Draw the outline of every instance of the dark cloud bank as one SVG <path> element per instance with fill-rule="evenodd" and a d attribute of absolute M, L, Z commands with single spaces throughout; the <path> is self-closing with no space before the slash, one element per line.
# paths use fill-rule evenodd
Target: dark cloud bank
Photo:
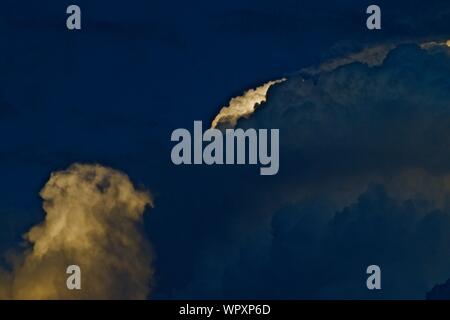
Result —
<path fill-rule="evenodd" d="M 450 122 L 450 63 L 449 48 L 442 47 L 426 50 L 414 45 L 404 45 L 393 50 L 381 66 L 371 67 L 358 63 L 346 65 L 313 78 L 293 77 L 269 90 L 268 102 L 256 111 L 252 118 L 238 122 L 239 127 L 280 128 L 281 160 L 279 175 L 272 177 L 258 177 L 256 168 L 176 168 L 175 173 L 184 182 L 194 177 L 201 182 L 199 188 L 178 193 L 180 202 L 162 210 L 155 217 L 164 213 L 167 220 L 177 212 L 172 235 L 154 238 L 157 253 L 155 298 L 394 298 L 423 298 L 436 284 L 445 282 L 450 276 Z M 382 291 L 370 291 L 365 287 L 366 267 L 372 264 L 380 265 L 382 272 Z M 174 247 L 180 245 L 171 253 L 158 251 L 158 243 L 168 243 L 169 236 Z M 153 233 L 164 221 L 156 219 L 147 223 Z M 181 182 L 176 186 L 180 190 L 189 184 Z M 172 265 L 185 265 L 182 271 Z M 173 252 L 185 252 L 175 256 Z"/>

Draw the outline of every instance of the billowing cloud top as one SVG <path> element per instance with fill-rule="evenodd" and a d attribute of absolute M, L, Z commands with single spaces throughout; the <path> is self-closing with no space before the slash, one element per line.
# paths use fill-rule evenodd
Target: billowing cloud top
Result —
<path fill-rule="evenodd" d="M 71 299 L 75 298 L 90 299 L 145 299 L 149 291 L 151 275 L 151 252 L 150 247 L 139 226 L 145 207 L 152 205 L 152 198 L 148 192 L 136 190 L 126 175 L 118 171 L 98 165 L 89 165 L 75 164 L 66 170 L 53 173 L 40 194 L 44 201 L 45 222 L 33 228 L 24 236 L 32 246 L 26 252 L 17 255 L 13 262 L 13 272 L 0 275 L 0 297 L 11 299 Z M 67 277 L 66 268 L 70 265 L 77 265 L 81 267 L 82 281 L 82 289 L 71 291 L 67 289 L 66 282 Z"/>
<path fill-rule="evenodd" d="M 247 90 L 242 96 L 235 97 L 231 99 L 228 106 L 222 108 L 219 113 L 214 119 L 211 126 L 213 129 L 219 126 L 228 127 L 236 127 L 237 121 L 241 118 L 246 118 L 250 116 L 254 112 L 258 105 L 263 104 L 266 100 L 266 96 L 269 89 L 274 85 L 282 82 L 287 79 L 282 79 L 268 82 L 254 89 Z"/>

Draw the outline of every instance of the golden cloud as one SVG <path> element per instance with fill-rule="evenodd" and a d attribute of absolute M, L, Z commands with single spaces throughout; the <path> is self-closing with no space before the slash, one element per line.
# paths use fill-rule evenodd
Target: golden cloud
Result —
<path fill-rule="evenodd" d="M 24 236 L 30 245 L 29 249 L 15 256 L 12 263 L 12 272 L 0 272 L 0 298 L 7 299 L 145 299 L 149 293 L 152 274 L 151 263 L 152 257 L 151 248 L 141 229 L 142 216 L 146 207 L 154 204 L 149 192 L 137 190 L 126 175 L 116 170 L 98 165 L 74 164 L 66 170 L 53 173 L 40 194 L 44 201 L 43 207 L 46 214 L 45 219 L 41 224 L 34 227 Z M 69 290 L 66 285 L 67 276 L 66 269 L 70 265 L 77 265 L 81 267 L 82 290 Z"/>
<path fill-rule="evenodd" d="M 255 110 L 257 106 L 265 102 L 268 90 L 274 85 L 283 82 L 287 79 L 284 78 L 282 79 L 268 82 L 254 89 L 247 90 L 242 96 L 235 97 L 231 99 L 228 106 L 221 108 L 220 112 L 214 119 L 211 126 L 213 128 L 220 126 L 230 127 L 232 128 L 236 126 L 237 122 L 240 118 L 248 118 Z"/>

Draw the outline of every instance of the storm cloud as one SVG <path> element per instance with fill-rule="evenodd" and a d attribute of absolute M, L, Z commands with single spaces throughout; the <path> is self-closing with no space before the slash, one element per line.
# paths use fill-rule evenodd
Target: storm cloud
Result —
<path fill-rule="evenodd" d="M 427 291 L 450 276 L 449 202 L 450 188 L 450 64 L 449 48 L 443 46 L 425 49 L 417 45 L 401 45 L 388 53 L 383 62 L 377 65 L 353 62 L 320 73 L 315 77 L 294 76 L 268 90 L 266 103 L 256 110 L 251 118 L 238 120 L 237 126 L 243 128 L 280 128 L 281 160 L 279 175 L 268 179 L 254 178 L 244 169 L 246 180 L 238 185 L 233 184 L 232 174 L 221 180 L 224 185 L 219 190 L 234 190 L 234 201 L 244 203 L 241 208 L 235 208 L 226 226 L 226 242 L 211 242 L 198 258 L 191 282 L 177 292 L 177 297 L 278 298 L 424 298 Z M 380 265 L 383 275 L 383 290 L 374 293 L 365 288 L 366 268 L 372 264 Z"/>

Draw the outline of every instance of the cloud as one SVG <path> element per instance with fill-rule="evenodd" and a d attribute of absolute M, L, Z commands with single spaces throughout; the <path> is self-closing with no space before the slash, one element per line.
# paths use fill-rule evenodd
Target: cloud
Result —
<path fill-rule="evenodd" d="M 64 171 L 54 172 L 40 194 L 43 200 L 43 207 L 46 214 L 44 221 L 30 230 L 25 236 L 30 245 L 23 253 L 17 254 L 12 259 L 12 272 L 0 271 L 0 298 L 19 299 L 142 299 L 148 297 L 153 271 L 151 267 L 152 256 L 150 246 L 141 230 L 142 216 L 146 207 L 154 204 L 149 192 L 137 190 L 126 175 L 113 169 L 97 165 L 74 164 Z M 82 278 L 82 290 L 69 291 L 66 286 L 66 267 L 74 264 L 80 266 Z"/>
<path fill-rule="evenodd" d="M 307 77 L 315 76 L 336 70 L 337 68 L 356 63 L 364 64 L 370 67 L 380 66 L 391 51 L 399 46 L 409 44 L 415 45 L 410 41 L 402 41 L 402 42 L 377 45 L 365 48 L 360 51 L 349 53 L 343 57 L 339 57 L 327 60 L 319 65 L 305 68 L 293 74 L 294 77 L 299 76 L 309 78 Z M 286 77 L 279 80 L 270 81 L 255 89 L 249 89 L 241 96 L 232 98 L 228 106 L 221 109 L 211 124 L 213 129 L 221 125 L 227 127 L 235 127 L 239 118 L 250 118 L 258 106 L 265 103 L 267 98 L 267 94 L 270 88 L 274 85 L 286 81 Z M 450 47 L 450 40 L 446 41 L 429 41 L 421 43 L 420 46 L 422 49 L 429 50 L 438 47 Z"/>
<path fill-rule="evenodd" d="M 425 42 L 420 45 L 422 49 L 432 49 L 436 47 L 443 47 L 447 46 L 450 47 L 450 41 L 443 40 L 441 41 L 431 41 Z"/>
<path fill-rule="evenodd" d="M 268 82 L 254 89 L 247 90 L 242 96 L 235 97 L 231 99 L 228 106 L 222 108 L 219 113 L 214 119 L 211 126 L 213 129 L 219 126 L 228 127 L 235 127 L 237 122 L 241 118 L 248 118 L 255 110 L 258 106 L 266 101 L 266 96 L 269 89 L 274 85 L 282 82 L 287 79 L 282 79 Z"/>
<path fill-rule="evenodd" d="M 325 72 L 329 72 L 334 70 L 339 67 L 353 63 L 357 62 L 371 66 L 376 66 L 381 65 L 386 57 L 390 51 L 396 47 L 394 44 L 384 44 L 381 45 L 365 48 L 361 51 L 353 53 L 351 53 L 346 56 L 333 59 L 324 62 L 317 67 L 311 67 L 305 68 L 299 73 L 310 75 L 316 75 Z"/>
<path fill-rule="evenodd" d="M 217 208 L 214 217 L 230 217 L 223 225 L 222 240 L 209 241 L 197 255 L 190 281 L 171 294 L 178 298 L 396 298 L 422 298 L 437 283 L 443 283 L 450 275 L 450 240 L 447 235 L 450 227 L 450 108 L 448 80 L 450 76 L 450 58 L 447 47 L 441 46 L 426 51 L 418 45 L 399 45 L 388 53 L 381 64 L 370 66 L 364 63 L 352 62 L 310 78 L 294 75 L 270 90 L 270 98 L 250 117 L 236 122 L 239 128 L 280 128 L 280 173 L 268 179 L 252 176 L 243 169 L 234 176 L 232 172 L 221 178 L 215 177 L 210 181 L 221 181 L 220 185 L 201 192 L 205 199 L 211 199 L 219 193 L 242 205 Z M 365 287 L 366 266 L 379 263 L 382 270 L 382 292 L 372 292 Z"/>
<path fill-rule="evenodd" d="M 317 298 L 380 298 L 387 299 L 410 298 L 424 298 L 426 292 L 437 281 L 441 281 L 449 276 L 450 260 L 448 253 L 450 246 L 448 231 L 450 227 L 450 210 L 439 210 L 432 204 L 414 198 L 404 201 L 398 200 L 379 185 L 372 185 L 362 192 L 354 202 L 341 209 L 334 210 L 325 199 L 318 197 L 282 208 L 275 213 L 272 219 L 270 245 L 262 246 L 267 250 L 263 254 L 265 261 L 264 267 L 259 271 L 249 259 L 241 259 L 233 272 L 225 276 L 225 283 L 230 283 L 228 290 L 236 295 L 241 290 L 246 290 L 248 295 L 258 295 L 263 297 L 312 299 Z M 372 264 L 380 265 L 382 272 L 382 292 L 372 292 L 365 287 L 366 267 Z M 264 283 L 260 292 L 251 291 L 249 283 Z M 239 283 L 237 270 L 248 270 Z"/>

